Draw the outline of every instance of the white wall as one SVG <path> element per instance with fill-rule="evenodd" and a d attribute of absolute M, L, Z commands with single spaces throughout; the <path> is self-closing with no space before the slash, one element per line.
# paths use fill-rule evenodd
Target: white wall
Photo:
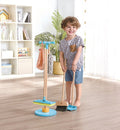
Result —
<path fill-rule="evenodd" d="M 85 65 L 86 63 L 85 69 L 86 73 L 91 76 L 95 76 L 105 78 L 120 80 L 120 63 L 119 59 L 120 53 L 120 37 L 119 39 L 120 31 L 120 21 L 119 14 L 120 10 L 119 5 L 119 1 L 117 0 L 89 0 L 91 1 L 87 1 L 87 13 L 86 22 L 87 20 L 86 29 L 87 38 L 86 41 L 87 41 L 86 46 L 86 58 Z M 79 1 L 80 0 L 76 0 L 77 2 L 75 10 L 76 10 L 77 15 L 79 15 L 82 7 L 78 5 L 81 5 L 83 0 Z"/>
<path fill-rule="evenodd" d="M 57 7 L 60 13 L 63 17 L 72 16 L 74 16 L 74 0 L 57 0 L 57 4 L 58 2 Z"/>

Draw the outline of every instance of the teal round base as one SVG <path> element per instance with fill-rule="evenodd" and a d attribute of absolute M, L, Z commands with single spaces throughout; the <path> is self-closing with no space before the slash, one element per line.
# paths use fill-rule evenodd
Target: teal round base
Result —
<path fill-rule="evenodd" d="M 42 112 L 42 109 L 39 109 L 35 111 L 35 115 L 44 117 L 48 117 L 53 116 L 57 114 L 56 110 L 52 109 L 49 109 L 49 112 Z"/>

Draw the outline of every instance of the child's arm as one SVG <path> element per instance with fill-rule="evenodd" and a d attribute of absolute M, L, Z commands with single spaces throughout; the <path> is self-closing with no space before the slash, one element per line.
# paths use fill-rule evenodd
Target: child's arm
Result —
<path fill-rule="evenodd" d="M 80 46 L 79 48 L 78 46 L 77 52 L 73 61 L 72 66 L 72 70 L 75 72 L 77 68 L 77 65 L 76 65 L 80 57 L 82 50 L 82 46 Z"/>
<path fill-rule="evenodd" d="M 64 54 L 61 50 L 60 53 L 60 62 L 63 72 L 67 71 L 66 70 L 66 67 L 64 65 Z"/>

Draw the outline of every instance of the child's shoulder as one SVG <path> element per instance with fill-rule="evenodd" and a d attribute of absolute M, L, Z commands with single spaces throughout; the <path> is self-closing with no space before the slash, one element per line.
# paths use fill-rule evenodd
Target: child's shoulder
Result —
<path fill-rule="evenodd" d="M 76 35 L 76 39 L 78 40 L 82 39 L 82 37 L 78 35 Z"/>
<path fill-rule="evenodd" d="M 74 40 L 76 43 L 80 43 L 78 42 L 82 41 L 82 37 L 77 35 L 76 36 Z"/>

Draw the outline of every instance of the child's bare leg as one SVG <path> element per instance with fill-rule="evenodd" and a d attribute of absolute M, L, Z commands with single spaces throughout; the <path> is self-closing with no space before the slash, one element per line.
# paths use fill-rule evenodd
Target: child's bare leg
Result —
<path fill-rule="evenodd" d="M 76 99 L 74 105 L 78 107 L 80 106 L 80 102 L 81 94 L 81 85 L 83 84 L 78 84 L 74 85 L 76 86 Z"/>
<path fill-rule="evenodd" d="M 67 100 L 70 105 L 71 101 L 71 86 L 72 82 L 71 81 L 67 81 L 66 84 L 66 99 L 67 97 L 66 102 Z"/>

